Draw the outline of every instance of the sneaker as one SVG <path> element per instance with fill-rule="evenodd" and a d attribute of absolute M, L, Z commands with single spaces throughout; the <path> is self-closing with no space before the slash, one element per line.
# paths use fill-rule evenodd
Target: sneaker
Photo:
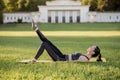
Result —
<path fill-rule="evenodd" d="M 33 21 L 35 20 L 32 20 L 32 28 L 33 30 L 37 30 L 38 29 L 37 25 L 38 24 Z"/>
<path fill-rule="evenodd" d="M 38 60 L 35 59 L 33 59 L 29 62 L 36 62 Z"/>

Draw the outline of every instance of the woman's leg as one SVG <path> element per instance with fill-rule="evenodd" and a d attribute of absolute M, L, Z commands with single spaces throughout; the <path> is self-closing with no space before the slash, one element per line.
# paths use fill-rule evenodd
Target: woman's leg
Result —
<path fill-rule="evenodd" d="M 41 54 L 43 53 L 44 49 L 46 49 L 46 50 L 50 56 L 53 60 L 54 61 L 65 61 L 65 54 L 64 56 L 63 54 L 64 57 L 61 57 L 55 52 L 54 51 L 49 44 L 44 42 L 44 44 L 43 42 L 37 53 L 35 57 L 34 58 L 34 59 L 38 59 Z"/>
<path fill-rule="evenodd" d="M 41 56 L 45 48 L 44 47 L 43 43 L 42 43 L 37 52 L 37 53 L 34 58 L 35 59 L 37 60 L 39 57 L 40 56 Z"/>
<path fill-rule="evenodd" d="M 59 55 L 56 53 L 54 51 L 48 43 L 44 43 L 44 46 L 49 55 L 53 60 L 54 61 L 59 61 L 60 59 Z"/>
<path fill-rule="evenodd" d="M 39 29 L 37 29 L 36 32 L 39 37 L 41 40 L 41 41 L 46 42 L 48 42 L 48 39 L 43 35 Z"/>
<path fill-rule="evenodd" d="M 63 55 L 61 51 L 51 42 L 41 33 L 39 29 L 37 29 L 36 32 L 41 40 L 44 42 L 48 43 L 54 51 L 55 52 L 61 57 L 63 57 Z"/>
<path fill-rule="evenodd" d="M 32 29 L 35 30 L 37 34 L 41 40 L 41 41 L 45 42 L 43 41 L 47 41 L 47 39 L 39 30 L 37 26 L 37 22 L 36 24 L 32 19 Z"/>
<path fill-rule="evenodd" d="M 60 56 L 58 57 L 64 58 L 65 57 L 60 50 L 47 39 L 40 31 L 37 26 L 38 25 L 33 22 L 33 27 L 32 25 L 33 29 L 33 31 L 34 29 L 41 40 L 41 42 L 42 40 L 44 44 L 44 42 L 48 44 L 52 50 L 53 51 L 58 55 Z M 40 51 L 41 51 L 41 50 L 40 49 Z M 39 51 L 38 50 L 38 52 L 39 52 Z"/>

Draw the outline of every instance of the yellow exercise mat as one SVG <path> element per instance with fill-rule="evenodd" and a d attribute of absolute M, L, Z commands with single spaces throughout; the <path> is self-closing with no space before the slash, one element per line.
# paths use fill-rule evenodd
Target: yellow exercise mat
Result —
<path fill-rule="evenodd" d="M 46 63 L 55 62 L 55 61 L 49 60 L 38 60 L 35 62 L 40 63 Z M 30 61 L 32 60 L 22 60 L 18 62 L 23 63 L 34 63 Z M 92 58 L 88 61 L 91 62 L 97 62 L 96 59 L 97 58 Z M 57 61 L 58 62 L 81 62 L 79 61 Z M 101 61 L 106 62 L 106 59 L 104 58 L 101 59 L 103 60 Z"/>
<path fill-rule="evenodd" d="M 42 62 L 46 63 L 53 62 L 55 61 L 49 60 L 37 60 L 36 62 L 42 63 Z M 35 62 L 31 62 L 31 60 L 23 60 L 18 62 L 23 63 L 33 63 Z"/>

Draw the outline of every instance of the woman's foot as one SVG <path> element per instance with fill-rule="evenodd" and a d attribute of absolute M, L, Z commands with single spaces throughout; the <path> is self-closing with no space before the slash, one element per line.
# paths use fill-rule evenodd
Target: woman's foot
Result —
<path fill-rule="evenodd" d="M 34 22 L 34 20 L 32 20 L 32 29 L 36 31 L 37 29 L 38 31 L 37 23 Z"/>
<path fill-rule="evenodd" d="M 35 59 L 33 59 L 29 62 L 36 62 L 38 60 L 34 58 Z"/>

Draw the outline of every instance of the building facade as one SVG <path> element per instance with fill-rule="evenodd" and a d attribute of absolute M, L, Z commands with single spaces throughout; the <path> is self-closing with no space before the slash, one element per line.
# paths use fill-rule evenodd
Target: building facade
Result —
<path fill-rule="evenodd" d="M 38 6 L 39 10 L 38 12 L 24 13 L 4 13 L 4 23 L 17 22 L 18 22 L 18 19 L 21 19 L 22 21 L 23 22 L 30 23 L 35 16 L 39 17 L 38 18 L 38 22 L 45 23 L 75 23 L 92 22 L 120 22 L 120 13 L 107 12 L 101 13 L 103 12 L 89 12 L 89 6 L 83 6 L 82 7 L 81 2 L 69 0 L 56 0 L 52 1 L 47 1 L 45 6 Z"/>
<path fill-rule="evenodd" d="M 88 15 L 87 17 L 89 10 L 89 6 L 81 6 L 81 2 L 74 1 L 68 0 L 57 0 L 53 1 L 50 1 L 46 2 L 46 6 L 38 6 L 40 14 L 41 14 L 40 22 L 44 22 L 48 23 L 46 22 L 55 23 L 74 23 L 79 22 L 77 23 L 82 22 L 87 22 L 88 20 Z"/>

